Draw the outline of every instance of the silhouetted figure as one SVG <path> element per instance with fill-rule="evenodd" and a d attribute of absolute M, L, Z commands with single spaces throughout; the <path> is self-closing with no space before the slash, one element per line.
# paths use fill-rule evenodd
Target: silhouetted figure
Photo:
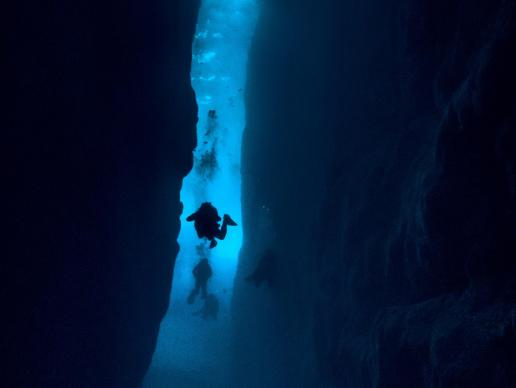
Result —
<path fill-rule="evenodd" d="M 259 287 L 265 281 L 269 287 L 273 285 L 275 280 L 276 258 L 272 250 L 268 249 L 265 252 L 254 271 L 247 277 L 246 276 L 245 280 L 252 283 L 257 287 Z"/>
<path fill-rule="evenodd" d="M 211 319 L 216 320 L 218 316 L 219 308 L 219 303 L 218 299 L 215 295 L 210 293 L 207 296 L 204 302 L 203 308 L 193 315 L 199 315 L 205 320 Z"/>
<path fill-rule="evenodd" d="M 199 238 L 206 238 L 211 241 L 210 248 L 216 247 L 217 243 L 215 238 L 222 240 L 226 237 L 228 225 L 233 226 L 238 225 L 231 218 L 229 215 L 225 214 L 223 218 L 222 228 L 218 226 L 221 219 L 216 208 L 209 202 L 204 202 L 196 212 L 186 218 L 188 222 L 194 221 L 194 225 Z"/>
<path fill-rule="evenodd" d="M 212 269 L 206 258 L 203 258 L 194 268 L 192 272 L 195 279 L 195 287 L 191 292 L 188 298 L 188 303 L 193 304 L 196 298 L 201 290 L 201 297 L 205 299 L 207 296 L 207 283 L 209 279 L 212 275 Z"/>

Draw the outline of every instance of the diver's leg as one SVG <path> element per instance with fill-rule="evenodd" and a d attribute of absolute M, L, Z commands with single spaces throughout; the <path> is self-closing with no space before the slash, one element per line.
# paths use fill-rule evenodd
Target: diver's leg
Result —
<path fill-rule="evenodd" d="M 215 235 L 215 237 L 221 240 L 222 240 L 226 237 L 227 233 L 227 224 L 225 220 L 224 220 L 220 229 L 219 229 Z"/>
<path fill-rule="evenodd" d="M 223 222 L 221 228 L 215 233 L 215 237 L 221 240 L 222 240 L 226 237 L 227 233 L 227 226 L 236 226 L 237 224 L 233 221 L 229 215 L 225 214 L 223 218 Z"/>
<path fill-rule="evenodd" d="M 193 289 L 192 291 L 189 295 L 187 299 L 188 304 L 193 304 L 195 300 L 195 295 Z"/>
<path fill-rule="evenodd" d="M 195 287 L 194 288 L 189 295 L 187 300 L 189 304 L 193 304 L 199 292 L 200 285 L 199 282 L 196 281 Z"/>
<path fill-rule="evenodd" d="M 202 291 L 201 295 L 203 299 L 206 299 L 207 295 L 207 282 L 203 282 L 201 286 L 201 293 Z"/>

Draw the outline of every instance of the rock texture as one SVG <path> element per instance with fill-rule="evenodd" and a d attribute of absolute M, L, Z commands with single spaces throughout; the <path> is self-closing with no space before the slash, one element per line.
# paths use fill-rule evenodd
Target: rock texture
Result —
<path fill-rule="evenodd" d="M 3 370 L 2 385 L 6 387 L 138 387 L 152 356 L 160 321 L 168 305 L 181 209 L 179 194 L 182 179 L 190 169 L 195 142 L 196 106 L 189 75 L 192 41 L 199 1 L 72 1 L 42 2 L 23 0 L 2 7 L 2 117 L 2 222 L 3 226 L 2 283 L 3 330 L 2 339 Z"/>
<path fill-rule="evenodd" d="M 244 136 L 243 161 L 244 245 L 234 293 L 236 387 L 485 387 L 516 387 L 515 363 L 516 169 L 516 2 L 511 0 L 449 1 L 313 1 L 265 0 L 251 55 L 247 97 L 248 125 Z M 279 258 L 276 287 L 256 290 L 241 280 L 252 271 L 264 249 L 272 248 Z"/>

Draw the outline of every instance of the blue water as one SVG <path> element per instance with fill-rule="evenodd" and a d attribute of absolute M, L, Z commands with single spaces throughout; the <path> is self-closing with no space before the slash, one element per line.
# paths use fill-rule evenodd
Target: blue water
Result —
<path fill-rule="evenodd" d="M 198 136 L 198 146 L 194 153 L 194 169 L 184 180 L 181 197 L 184 206 L 181 231 L 178 240 L 181 248 L 176 262 L 170 308 L 161 326 L 156 351 L 144 385 L 149 388 L 170 387 L 228 387 L 227 379 L 230 373 L 230 366 L 227 362 L 229 347 L 229 305 L 239 252 L 242 243 L 240 158 L 242 133 L 245 126 L 244 94 L 248 51 L 257 16 L 257 6 L 255 0 L 202 0 L 193 48 L 191 79 L 199 108 L 197 132 Z M 210 201 L 218 208 L 220 214 L 228 213 L 240 226 L 229 228 L 227 237 L 212 250 L 207 249 L 207 243 L 199 240 L 192 225 L 185 220 L 203 201 Z M 194 313 L 202 308 L 201 300 L 192 306 L 186 303 L 187 296 L 193 286 L 192 269 L 201 256 L 207 256 L 215 273 L 209 283 L 209 291 L 217 296 L 221 305 L 218 320 L 206 322 Z"/>

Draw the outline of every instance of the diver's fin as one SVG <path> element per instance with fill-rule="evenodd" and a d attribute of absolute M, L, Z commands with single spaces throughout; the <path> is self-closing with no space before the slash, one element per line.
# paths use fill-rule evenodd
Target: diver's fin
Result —
<path fill-rule="evenodd" d="M 237 226 L 237 223 L 227 214 L 225 214 L 224 217 L 224 222 L 228 225 L 233 226 Z"/>

